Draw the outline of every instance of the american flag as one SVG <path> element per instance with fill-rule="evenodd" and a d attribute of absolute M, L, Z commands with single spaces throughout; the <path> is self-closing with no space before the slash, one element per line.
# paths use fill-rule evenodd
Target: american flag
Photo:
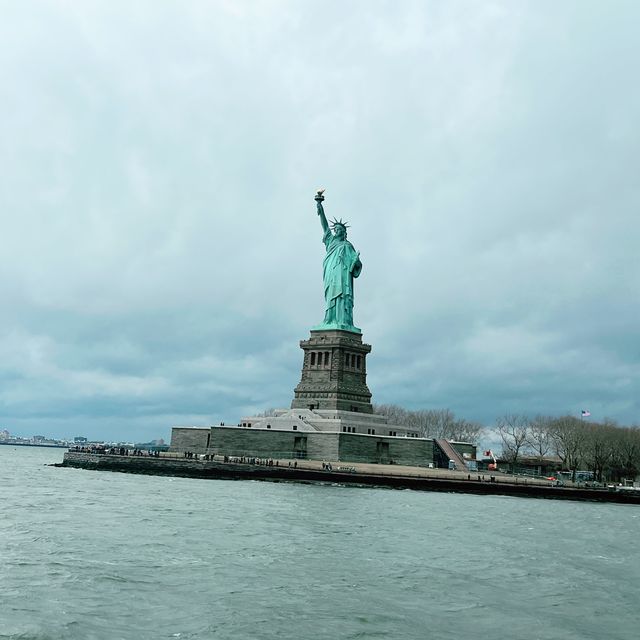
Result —
<path fill-rule="evenodd" d="M 587 417 L 591 416 L 591 415 L 590 411 L 586 410 L 582 410 L 581 413 L 581 417 Z"/>

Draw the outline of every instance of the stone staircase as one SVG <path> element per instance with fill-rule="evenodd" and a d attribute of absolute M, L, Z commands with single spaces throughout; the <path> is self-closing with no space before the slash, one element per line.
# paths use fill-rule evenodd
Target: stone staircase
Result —
<path fill-rule="evenodd" d="M 443 452 L 448 459 L 449 460 L 453 460 L 458 471 L 467 471 L 468 468 L 463 458 L 446 439 L 436 439 L 435 441 L 437 445 Z"/>

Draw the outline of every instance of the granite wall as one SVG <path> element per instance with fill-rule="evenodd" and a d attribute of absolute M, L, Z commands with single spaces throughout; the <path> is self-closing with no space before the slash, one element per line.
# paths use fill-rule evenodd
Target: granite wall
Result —
<path fill-rule="evenodd" d="M 303 432 L 270 430 L 256 430 L 248 428 L 228 427 L 212 427 L 208 453 L 236 456 L 252 456 L 268 458 L 293 458 L 296 448 L 303 452 L 304 440 L 308 434 Z"/>
<path fill-rule="evenodd" d="M 339 457 L 339 434 L 327 432 L 308 433 L 307 444 L 307 456 L 309 459 L 331 461 L 331 462 L 338 461 Z"/>
<path fill-rule="evenodd" d="M 205 453 L 209 445 L 209 441 L 211 430 L 209 427 L 204 428 L 194 427 L 173 427 L 169 451 L 174 452 L 178 452 L 189 451 L 195 453 Z"/>
<path fill-rule="evenodd" d="M 390 463 L 411 466 L 427 466 L 433 462 L 433 441 L 415 438 L 393 437 L 362 436 L 356 434 L 340 433 L 339 456 L 341 461 L 380 463 Z"/>
<path fill-rule="evenodd" d="M 468 443 L 450 441 L 452 447 L 456 451 L 462 456 L 464 457 L 464 454 L 468 454 L 471 460 L 476 460 L 476 446 L 472 444 Z"/>
<path fill-rule="evenodd" d="M 374 436 L 338 432 L 310 432 L 224 427 L 218 426 L 204 429 L 175 427 L 172 431 L 171 452 L 191 451 L 195 453 L 272 458 L 276 459 L 303 458 L 332 461 L 379 463 L 389 463 L 412 466 L 427 466 L 434 462 L 434 444 L 432 440 L 414 438 Z M 470 445 L 457 444 L 465 452 L 474 448 Z"/>

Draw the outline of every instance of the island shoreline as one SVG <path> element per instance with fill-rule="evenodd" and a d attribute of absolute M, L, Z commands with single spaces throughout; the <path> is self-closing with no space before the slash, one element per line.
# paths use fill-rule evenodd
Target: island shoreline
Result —
<path fill-rule="evenodd" d="M 62 463 L 57 463 L 51 466 L 117 472 L 204 479 L 249 480 L 322 484 L 336 484 L 348 486 L 369 487 L 490 495 L 499 495 L 536 498 L 604 502 L 623 504 L 640 504 L 640 493 L 588 488 L 572 488 L 512 482 L 495 482 L 473 479 L 470 473 L 467 479 L 426 477 L 390 474 L 381 474 L 345 471 L 340 467 L 335 471 L 301 468 L 291 461 L 292 466 L 269 464 L 253 464 L 246 462 L 225 462 L 213 460 L 143 456 L 124 456 L 100 453 L 65 452 Z"/>

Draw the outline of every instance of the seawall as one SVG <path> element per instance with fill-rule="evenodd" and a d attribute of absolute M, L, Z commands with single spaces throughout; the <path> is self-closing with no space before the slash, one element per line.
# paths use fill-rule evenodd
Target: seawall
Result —
<path fill-rule="evenodd" d="M 612 491 L 604 489 L 556 487 L 547 485 L 505 482 L 479 481 L 475 479 L 450 478 L 395 474 L 391 473 L 351 472 L 338 469 L 333 471 L 289 466 L 271 465 L 166 457 L 126 456 L 69 451 L 64 454 L 63 462 L 54 466 L 106 471 L 211 479 L 256 480 L 325 483 L 433 491 L 559 499 L 596 501 L 629 504 L 640 504 L 640 493 Z"/>

